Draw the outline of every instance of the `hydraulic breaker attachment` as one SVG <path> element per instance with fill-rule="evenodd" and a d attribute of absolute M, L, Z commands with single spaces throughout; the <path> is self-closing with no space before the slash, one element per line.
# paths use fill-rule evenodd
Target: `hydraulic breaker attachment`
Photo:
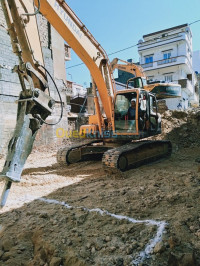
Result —
<path fill-rule="evenodd" d="M 37 132 L 40 128 L 44 121 L 52 112 L 54 104 L 54 100 L 47 94 L 41 90 L 32 87 L 28 89 L 25 89 L 25 83 L 23 78 L 20 73 L 19 75 L 23 90 L 20 94 L 18 102 L 18 108 L 16 125 L 14 133 L 12 138 L 9 143 L 8 147 L 8 151 L 6 159 L 3 170 L 0 174 L 0 178 L 5 178 L 6 183 L 3 192 L 1 199 L 0 205 L 2 208 L 5 203 L 12 182 L 19 182 L 21 177 L 22 170 L 27 159 L 32 150 L 33 143 L 35 139 Z M 29 84 L 31 85 L 31 81 Z"/>

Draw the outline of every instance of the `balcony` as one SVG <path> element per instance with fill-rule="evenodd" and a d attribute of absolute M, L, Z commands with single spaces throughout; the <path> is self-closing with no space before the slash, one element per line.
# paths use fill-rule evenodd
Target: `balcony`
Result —
<path fill-rule="evenodd" d="M 183 89 L 190 95 L 192 95 L 194 93 L 194 89 L 192 83 L 187 79 L 180 79 L 179 81 L 178 79 L 178 84 L 180 84 L 182 88 Z"/>
<path fill-rule="evenodd" d="M 187 66 L 187 72 L 188 72 L 192 73 L 193 69 L 192 68 L 191 62 L 186 55 L 180 55 L 178 56 L 169 58 L 169 59 L 154 60 L 153 62 L 144 64 L 141 64 L 141 67 L 145 69 L 145 71 L 155 70 L 156 69 L 168 67 L 179 65 L 185 65 L 186 68 Z M 144 57 L 143 56 L 142 61 L 144 61 Z"/>
<path fill-rule="evenodd" d="M 149 39 L 151 40 L 144 40 L 144 41 L 139 43 L 138 46 L 138 52 L 143 51 L 150 49 L 154 48 L 153 49 L 159 45 L 166 45 L 177 42 L 182 41 L 186 41 L 186 35 L 182 33 L 178 33 L 180 34 L 168 35 L 168 36 L 163 38 L 163 37 L 160 36 L 160 37 Z"/>
<path fill-rule="evenodd" d="M 153 67 L 153 62 L 145 64 L 143 64 L 142 67 L 145 68 Z"/>
<path fill-rule="evenodd" d="M 175 57 L 171 57 L 173 58 L 164 59 L 157 62 L 157 65 L 161 65 L 175 62 L 177 61 L 177 58 Z"/>

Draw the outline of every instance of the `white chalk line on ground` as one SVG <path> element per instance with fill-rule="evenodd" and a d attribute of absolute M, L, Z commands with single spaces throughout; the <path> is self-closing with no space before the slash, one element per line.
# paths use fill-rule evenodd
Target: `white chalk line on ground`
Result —
<path fill-rule="evenodd" d="M 137 223 L 141 224 L 145 224 L 148 226 L 153 225 L 157 226 L 157 232 L 155 236 L 151 239 L 145 247 L 145 249 L 140 252 L 134 259 L 133 255 L 132 265 L 138 265 L 144 261 L 146 259 L 150 258 L 150 256 L 156 244 L 162 240 L 163 232 L 164 234 L 165 226 L 168 224 L 164 221 L 146 220 L 137 220 L 133 218 L 126 216 L 114 214 L 109 212 L 105 210 L 102 210 L 98 208 L 93 209 L 89 209 L 85 207 L 75 207 L 63 202 L 52 199 L 40 198 L 36 199 L 50 204 L 54 204 L 63 206 L 67 208 L 68 209 L 74 208 L 79 209 L 90 212 L 95 212 L 100 214 L 101 215 L 107 215 L 119 220 L 127 220 L 132 223 L 136 224 Z"/>

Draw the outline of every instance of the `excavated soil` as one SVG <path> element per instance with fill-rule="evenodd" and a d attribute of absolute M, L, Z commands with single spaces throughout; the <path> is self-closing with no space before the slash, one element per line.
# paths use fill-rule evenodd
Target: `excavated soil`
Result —
<path fill-rule="evenodd" d="M 186 112 L 176 111 L 172 112 L 168 111 L 163 114 L 163 133 L 156 139 L 168 139 L 172 141 L 173 147 L 173 152 L 170 158 L 151 164 L 127 171 L 120 176 L 106 174 L 103 170 L 100 161 L 81 162 L 67 167 L 59 167 L 56 162 L 56 153 L 54 149 L 48 151 L 35 149 L 29 158 L 24 169 L 21 182 L 13 185 L 7 202 L 7 206 L 0 210 L 0 265 L 55 266 L 110 265 L 161 265 L 186 266 L 200 265 L 200 206 L 199 202 L 200 194 L 200 140 L 199 136 L 200 128 L 200 110 L 196 109 Z M 0 165 L 3 166 L 3 159 L 0 159 Z"/>

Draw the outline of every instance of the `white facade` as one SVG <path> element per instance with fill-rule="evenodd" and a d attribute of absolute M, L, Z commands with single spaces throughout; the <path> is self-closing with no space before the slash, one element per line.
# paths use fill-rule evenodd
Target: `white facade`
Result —
<path fill-rule="evenodd" d="M 80 97 L 85 97 L 87 93 L 87 89 L 83 87 L 83 86 L 71 81 L 67 80 L 66 83 L 67 88 L 68 90 L 68 94 L 71 98 Z"/>
<path fill-rule="evenodd" d="M 184 24 L 179 26 L 153 33 L 149 34 L 143 36 L 143 40 L 140 40 L 138 44 L 138 50 L 140 57 L 140 63 L 144 70 L 147 76 L 150 80 L 161 81 L 176 83 L 180 84 L 182 87 L 182 98 L 168 99 L 167 98 L 166 103 L 169 109 L 185 109 L 189 107 L 189 106 L 198 105 L 199 100 L 198 95 L 195 91 L 196 77 L 195 77 L 192 65 L 192 34 L 188 24 Z"/>
<path fill-rule="evenodd" d="M 196 51 L 194 51 L 193 54 L 193 67 L 194 71 L 200 73 L 200 50 Z"/>
<path fill-rule="evenodd" d="M 87 93 L 87 89 L 83 87 L 84 86 L 78 84 L 74 82 L 72 84 L 72 97 L 85 97 Z"/>

